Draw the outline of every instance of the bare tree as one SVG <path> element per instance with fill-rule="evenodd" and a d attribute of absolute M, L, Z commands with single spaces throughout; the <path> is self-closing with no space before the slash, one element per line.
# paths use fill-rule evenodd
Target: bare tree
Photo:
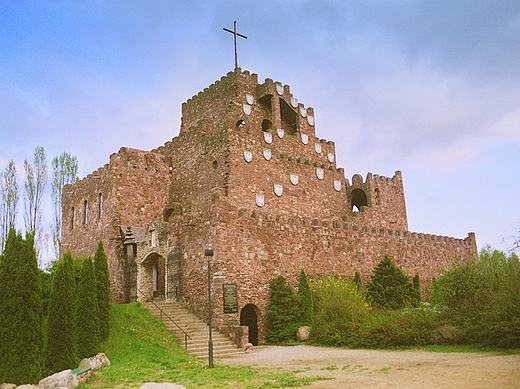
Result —
<path fill-rule="evenodd" d="M 75 183 L 78 179 L 78 165 L 77 158 L 65 152 L 64 152 L 58 157 L 53 158 L 52 163 L 52 174 L 51 193 L 53 205 L 54 216 L 54 220 L 52 228 L 52 235 L 56 259 L 59 258 L 61 241 L 62 225 L 62 202 L 63 188 L 65 185 Z"/>
<path fill-rule="evenodd" d="M 44 147 L 37 146 L 34 151 L 34 159 L 32 164 L 27 160 L 24 161 L 24 167 L 26 176 L 24 198 L 24 216 L 25 228 L 27 232 L 33 232 L 37 254 L 39 262 L 44 239 L 43 232 L 43 212 L 42 205 L 43 195 L 47 182 L 47 164 Z"/>
<path fill-rule="evenodd" d="M 1 193 L 0 198 L 1 218 L 0 222 L 1 226 L 0 243 L 0 249 L 3 250 L 7 235 L 10 228 L 15 228 L 16 222 L 18 199 L 19 201 L 18 190 L 17 177 L 15 164 L 13 160 L 10 160 L 4 172 L 0 173 L 0 191 Z"/>

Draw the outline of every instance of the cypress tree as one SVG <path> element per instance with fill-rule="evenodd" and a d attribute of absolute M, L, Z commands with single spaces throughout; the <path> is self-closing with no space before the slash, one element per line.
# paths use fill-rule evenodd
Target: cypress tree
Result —
<path fill-rule="evenodd" d="M 300 272 L 298 294 L 297 293 L 300 309 L 300 326 L 312 326 L 313 322 L 314 312 L 314 306 L 312 294 L 307 275 L 306 274 L 303 267 Z"/>
<path fill-rule="evenodd" d="M 99 326 L 100 340 L 104 342 L 108 337 L 110 325 L 110 283 L 107 259 L 107 257 L 101 240 L 99 240 L 94 258 L 95 280 L 96 286 L 99 321 Z"/>
<path fill-rule="evenodd" d="M 72 256 L 70 252 L 66 252 L 61 260 L 57 262 L 51 286 L 51 291 L 48 308 L 48 326 L 46 356 L 46 366 L 48 375 L 67 369 L 71 369 L 76 367 L 78 361 L 77 352 L 76 289 L 74 269 Z"/>
<path fill-rule="evenodd" d="M 295 295 L 291 286 L 286 281 L 285 277 L 280 275 L 273 279 L 270 284 L 270 299 L 267 306 L 267 333 L 266 338 L 269 342 L 278 343 L 294 339 L 299 326 L 299 313 L 297 296 Z"/>
<path fill-rule="evenodd" d="M 88 358 L 94 356 L 99 350 L 100 337 L 99 328 L 99 319 L 95 277 L 94 273 L 94 269 L 91 257 L 87 257 L 82 260 L 78 288 L 78 310 L 77 314 L 78 320 L 78 354 L 80 358 Z"/>
<path fill-rule="evenodd" d="M 42 302 L 40 277 L 34 245 L 34 237 L 29 232 L 25 240 L 12 227 L 8 234 L 4 251 L 0 260 L 0 285 L 2 285 L 2 297 L 0 304 L 0 382 L 9 382 L 17 384 L 37 383 L 42 377 L 43 368 L 42 345 Z"/>

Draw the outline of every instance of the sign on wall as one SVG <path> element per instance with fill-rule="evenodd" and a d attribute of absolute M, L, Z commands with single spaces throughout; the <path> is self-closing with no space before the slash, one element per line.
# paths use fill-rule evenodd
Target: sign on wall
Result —
<path fill-rule="evenodd" d="M 238 313 L 238 304 L 237 291 L 237 287 L 235 283 L 227 283 L 223 285 L 223 291 L 224 313 Z"/>

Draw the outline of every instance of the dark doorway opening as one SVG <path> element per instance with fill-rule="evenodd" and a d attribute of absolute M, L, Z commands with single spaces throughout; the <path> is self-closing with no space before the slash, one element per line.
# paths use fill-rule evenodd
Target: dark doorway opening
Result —
<path fill-rule="evenodd" d="M 257 310 L 256 306 L 252 304 L 249 304 L 243 307 L 240 314 L 240 326 L 249 326 L 249 342 L 254 346 L 258 346 L 258 330 L 257 315 L 256 310 Z"/>

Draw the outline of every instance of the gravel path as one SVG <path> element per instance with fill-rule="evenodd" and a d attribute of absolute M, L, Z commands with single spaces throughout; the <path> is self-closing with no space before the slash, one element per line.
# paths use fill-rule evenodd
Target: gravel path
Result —
<path fill-rule="evenodd" d="M 220 359 L 220 363 L 235 366 L 244 365 L 302 371 L 297 375 L 306 376 L 320 376 L 334 379 L 334 381 L 316 381 L 309 387 L 316 389 L 333 387 L 338 388 L 416 388 L 499 389 L 520 388 L 520 355 L 498 355 L 494 353 L 441 353 L 422 351 L 392 351 L 339 349 L 300 345 L 286 347 L 278 346 L 261 348 L 251 353 Z"/>

